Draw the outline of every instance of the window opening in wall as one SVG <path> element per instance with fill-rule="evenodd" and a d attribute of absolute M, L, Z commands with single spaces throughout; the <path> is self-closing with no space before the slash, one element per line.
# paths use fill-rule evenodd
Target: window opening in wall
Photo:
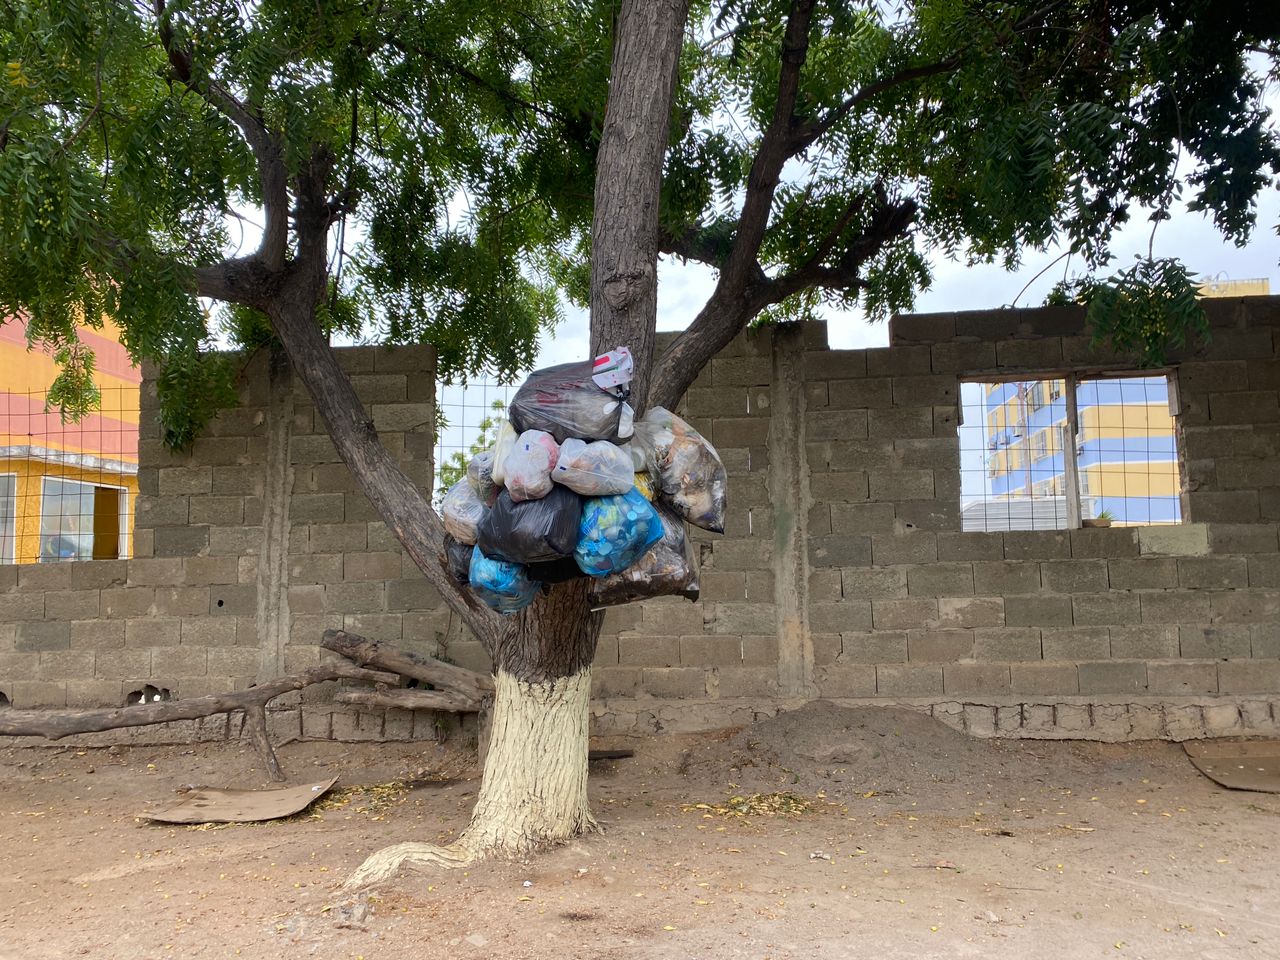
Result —
<path fill-rule="evenodd" d="M 465 476 L 467 464 L 476 453 L 491 446 L 496 437 L 497 427 L 506 414 L 506 408 L 518 389 L 518 385 L 506 385 L 491 381 L 477 381 L 466 384 L 437 384 L 436 401 L 439 420 L 435 449 L 436 474 L 433 501 L 437 508 L 445 493 L 455 482 Z"/>
<path fill-rule="evenodd" d="M 0 563 L 10 564 L 15 562 L 16 534 L 17 474 L 2 474 L 0 478 Z"/>
<path fill-rule="evenodd" d="M 116 559 L 128 556 L 128 515 L 129 501 L 127 489 L 59 478 L 44 477 L 42 482 L 41 495 L 38 560 L 42 562 L 99 559 Z"/>
<path fill-rule="evenodd" d="M 171 692 L 168 688 L 158 687 L 148 684 L 139 689 L 129 692 L 125 697 L 125 706 L 142 705 L 158 702 L 166 702 L 173 699 Z"/>
<path fill-rule="evenodd" d="M 16 389 L 37 379 L 31 367 L 36 355 L 27 352 L 20 326 L 11 328 L 13 322 L 0 327 L 0 354 L 10 383 L 0 385 L 0 562 L 20 564 L 58 560 L 127 557 L 130 551 L 135 498 L 138 488 L 139 372 L 130 366 L 123 347 L 94 340 L 100 363 L 95 372 L 100 398 L 99 407 L 75 422 L 64 422 L 57 408 L 49 408 L 47 392 Z"/>
<path fill-rule="evenodd" d="M 960 429 L 962 529 L 980 531 L 1058 529 L 1082 526 L 1137 525 L 1181 522 L 1180 469 L 1167 377 L 1160 374 L 1079 378 L 1070 375 L 1053 379 L 963 383 L 961 393 L 964 410 Z"/>
<path fill-rule="evenodd" d="M 0 710 L 7 709 L 12 706 L 11 700 L 4 691 L 0 690 Z"/>

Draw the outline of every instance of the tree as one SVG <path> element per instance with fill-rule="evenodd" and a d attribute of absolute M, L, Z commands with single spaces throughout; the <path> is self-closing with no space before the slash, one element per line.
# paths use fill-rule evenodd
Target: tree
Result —
<path fill-rule="evenodd" d="M 440 521 L 387 455 L 324 336 L 376 316 L 388 340 L 433 339 L 445 371 L 516 370 L 530 358 L 535 329 L 555 318 L 555 288 L 590 308 L 593 352 L 627 342 L 638 362 L 632 403 L 674 406 L 702 367 L 750 322 L 810 317 L 823 303 L 864 309 L 874 318 L 908 306 L 929 277 L 927 250 L 1015 264 L 1022 249 L 1060 242 L 1089 269 L 1106 265 L 1108 238 L 1136 203 L 1166 210 L 1184 188 L 1227 236 L 1243 241 L 1253 226 L 1253 199 L 1276 178 L 1280 149 L 1246 55 L 1271 56 L 1279 32 L 1272 6 L 1162 0 L 1048 0 L 1042 5 L 924 0 L 895 7 L 801 0 L 467 3 L 291 4 L 287 2 L 150 4 L 16 5 L 1 30 L 8 65 L 0 131 L 0 308 L 27 313 L 33 334 L 62 350 L 66 397 L 81 396 L 87 362 L 68 318 L 109 308 L 121 321 L 134 356 L 160 358 L 171 439 L 181 443 L 207 418 L 216 371 L 202 354 L 198 296 L 260 313 L 312 395 L 342 457 L 404 548 L 493 654 L 497 690 L 491 743 L 474 817 L 458 844 L 444 850 L 410 842 L 373 856 L 355 879 L 379 880 L 405 862 L 455 862 L 492 851 L 522 853 L 592 828 L 586 793 L 588 672 L 600 627 L 582 579 L 553 587 L 523 612 L 503 620 L 450 583 L 440 566 Z M 716 288 L 687 330 L 655 359 L 656 262 L 660 253 L 714 267 Z M 263 240 L 251 255 L 229 256 L 225 221 L 247 205 L 263 210 Z M 365 224 L 368 237 L 349 256 L 340 238 L 348 217 Z"/>

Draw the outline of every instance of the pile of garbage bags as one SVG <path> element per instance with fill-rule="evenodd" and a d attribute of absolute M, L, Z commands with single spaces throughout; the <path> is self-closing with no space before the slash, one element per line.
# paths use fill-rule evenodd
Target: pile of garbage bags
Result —
<path fill-rule="evenodd" d="M 685 536 L 684 520 L 714 532 L 723 532 L 727 474 L 713 446 L 679 416 L 655 407 L 637 421 L 627 400 L 633 367 L 629 351 L 621 347 L 589 362 L 559 365 L 532 373 L 517 393 L 490 449 L 477 454 L 444 498 L 445 558 L 450 574 L 490 607 L 511 614 L 533 603 L 542 585 L 582 576 L 593 577 L 592 602 L 602 607 L 662 595 L 698 596 L 698 566 Z"/>

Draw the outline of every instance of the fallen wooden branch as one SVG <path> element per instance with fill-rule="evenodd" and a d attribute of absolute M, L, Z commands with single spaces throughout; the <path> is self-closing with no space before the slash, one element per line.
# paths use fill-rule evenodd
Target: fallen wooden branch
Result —
<path fill-rule="evenodd" d="M 435 710 L 455 712 L 478 712 L 482 707 L 481 701 L 465 697 L 451 691 L 395 688 L 372 690 L 349 690 L 339 691 L 334 698 L 336 702 L 375 708 L 396 708 L 414 710 Z"/>
<path fill-rule="evenodd" d="M 267 734 L 265 708 L 268 702 L 279 696 L 319 682 L 346 679 L 393 685 L 400 679 L 391 673 L 366 670 L 342 660 L 313 667 L 296 675 L 277 678 L 242 691 L 180 700 L 148 703 L 119 708 L 71 711 L 6 710 L 0 713 L 0 736 L 40 736 L 53 741 L 73 735 L 174 721 L 199 719 L 221 713 L 244 711 L 250 738 L 261 755 L 272 780 L 283 780 L 284 776 Z"/>
<path fill-rule="evenodd" d="M 489 676 L 432 658 L 419 656 L 378 640 L 366 638 L 339 630 L 325 630 L 320 646 L 339 654 L 361 666 L 369 666 L 395 673 L 430 684 L 434 687 L 455 692 L 468 700 L 481 701 L 494 690 L 493 680 Z M 448 707 L 437 707 L 436 709 L 455 709 Z"/>

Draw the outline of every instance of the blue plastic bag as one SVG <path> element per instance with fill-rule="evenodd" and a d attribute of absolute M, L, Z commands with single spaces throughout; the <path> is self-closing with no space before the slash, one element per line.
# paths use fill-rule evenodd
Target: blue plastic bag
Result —
<path fill-rule="evenodd" d="M 663 524 L 654 508 L 636 488 L 632 487 L 627 493 L 585 500 L 579 527 L 579 539 L 573 555 L 580 569 L 589 576 L 604 577 L 627 568 L 645 554 L 663 535 Z"/>
<path fill-rule="evenodd" d="M 528 578 L 526 566 L 486 557 L 477 546 L 473 548 L 469 573 L 471 590 L 480 600 L 490 607 L 504 614 L 514 613 L 532 603 L 540 587 L 539 583 Z"/>

